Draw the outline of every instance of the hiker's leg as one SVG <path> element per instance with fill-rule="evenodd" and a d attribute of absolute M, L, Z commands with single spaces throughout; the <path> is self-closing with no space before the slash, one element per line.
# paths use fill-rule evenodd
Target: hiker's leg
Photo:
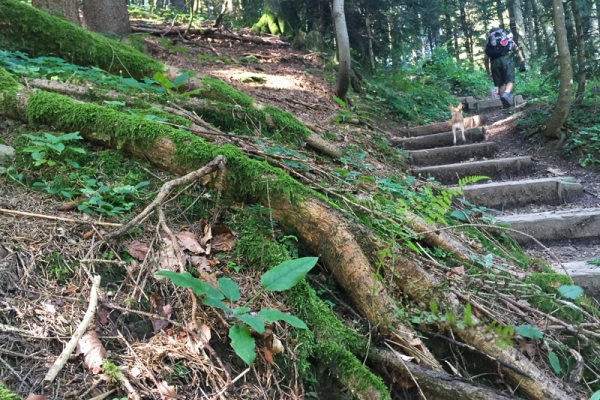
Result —
<path fill-rule="evenodd" d="M 513 82 L 508 82 L 508 84 L 507 82 L 505 86 L 504 84 L 504 88 L 503 92 L 506 91 L 510 93 L 511 91 L 512 93 L 513 86 Z"/>
<path fill-rule="evenodd" d="M 504 85 L 498 86 L 498 95 L 501 96 L 504 92 L 506 89 L 507 85 L 506 84 L 502 84 Z"/>

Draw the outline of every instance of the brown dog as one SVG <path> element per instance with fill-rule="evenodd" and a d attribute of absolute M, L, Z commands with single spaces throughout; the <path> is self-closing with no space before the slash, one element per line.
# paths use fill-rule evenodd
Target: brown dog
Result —
<path fill-rule="evenodd" d="M 451 105 L 449 106 L 452 114 L 451 119 L 452 126 L 452 130 L 454 138 L 453 145 L 456 145 L 456 129 L 460 127 L 462 134 L 462 139 L 464 143 L 466 141 L 464 133 L 463 117 L 462 112 L 462 103 L 460 103 L 456 108 Z"/>

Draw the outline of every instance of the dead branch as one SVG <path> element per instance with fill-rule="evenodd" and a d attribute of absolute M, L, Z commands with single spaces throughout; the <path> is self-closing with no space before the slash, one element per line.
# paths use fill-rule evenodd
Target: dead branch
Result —
<path fill-rule="evenodd" d="M 61 354 L 50 368 L 43 380 L 44 385 L 47 386 L 53 382 L 57 375 L 64 366 L 72 353 L 75 349 L 80 338 L 87 330 L 94 317 L 98 300 L 98 289 L 102 278 L 98 275 L 93 277 L 92 288 L 91 286 L 90 297 L 88 308 L 81 322 Z"/>
<path fill-rule="evenodd" d="M 87 221 L 69 218 L 59 217 L 40 214 L 31 213 L 19 211 L 6 209 L 0 209 L 0 212 L 15 216 L 15 215 L 22 216 L 47 219 L 51 220 L 67 222 L 79 224 L 84 224 L 104 226 L 115 227 L 121 227 L 123 224 L 105 222 L 99 221 Z"/>

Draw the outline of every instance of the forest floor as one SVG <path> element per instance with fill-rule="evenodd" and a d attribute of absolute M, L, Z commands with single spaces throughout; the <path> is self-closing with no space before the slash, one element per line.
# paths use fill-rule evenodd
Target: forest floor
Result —
<path fill-rule="evenodd" d="M 332 98 L 332 78 L 315 53 L 306 55 L 279 44 L 242 43 L 235 40 L 202 40 L 163 46 L 158 39 L 146 38 L 151 56 L 168 64 L 218 78 L 259 101 L 288 111 L 306 123 L 316 125 L 335 136 L 337 145 L 353 151 L 369 149 L 363 162 L 372 166 L 374 175 L 386 176 L 400 168 L 376 154 L 373 138 L 365 133 L 361 125 L 335 124 L 330 117 L 343 110 Z M 36 267 L 46 268 L 57 264 L 50 255 L 60 253 L 74 260 L 88 259 L 87 245 L 79 240 L 87 233 L 64 222 L 45 219 L 36 219 L 0 213 L 0 240 L 11 252 L 5 256 L 0 253 L 0 267 L 16 264 L 18 272 L 0 269 L 0 303 L 5 310 L 11 310 L 15 318 L 1 323 L 41 332 L 49 324 L 62 333 L 54 342 L 26 339 L 16 334 L 7 339 L 6 346 L 0 346 L 0 353 L 21 360 L 18 370 L 13 370 L 7 386 L 22 395 L 41 381 L 48 367 L 48 354 L 58 354 L 71 333 L 70 319 L 85 314 L 85 300 L 78 295 L 84 290 L 74 282 L 86 280 L 80 268 L 65 286 L 45 274 L 37 274 Z M 127 338 L 135 352 L 146 364 L 158 369 L 163 349 L 173 361 L 170 383 L 186 389 L 179 391 L 178 398 L 202 398 L 202 387 L 224 385 L 220 367 L 198 360 L 181 361 L 180 354 L 190 355 L 181 342 L 175 343 L 166 331 L 154 335 L 152 326 L 146 321 L 130 321 Z M 536 177 L 571 175 L 583 185 L 587 193 L 586 206 L 600 205 L 600 176 L 598 172 L 580 167 L 575 161 L 564 159 L 548 145 L 534 144 L 523 140 L 513 121 L 488 128 L 487 139 L 499 144 L 498 156 L 532 155 L 537 163 Z M 296 376 L 278 387 L 284 373 L 267 362 L 254 366 L 249 374 L 256 377 L 246 379 L 244 369 L 232 353 L 216 348 L 232 378 L 241 377 L 234 390 L 239 398 L 297 398 L 306 395 Z M 74 214 L 85 219 L 84 214 L 56 211 L 58 202 L 39 192 L 32 192 L 0 176 L 0 208 L 70 218 Z M 104 393 L 110 386 L 109 378 L 99 378 L 72 362 L 47 398 L 83 398 Z M 553 248 L 565 262 L 574 254 L 600 255 L 592 243 L 560 244 Z M 406 124 L 374 115 L 375 125 L 388 134 L 396 135 Z M 350 397 L 342 388 L 327 392 L 336 383 L 322 382 L 314 395 L 330 399 Z M 252 270 L 243 270 L 236 279 L 241 288 L 259 287 L 257 274 Z M 8 144 L 22 131 L 20 125 L 4 121 L 0 129 L 7 134 Z M 224 324 L 213 315 L 201 315 L 218 335 L 226 335 Z M 123 283 L 113 282 L 112 304 L 124 305 Z M 515 111 L 496 110 L 488 114 L 488 125 L 506 118 Z M 153 188 L 174 177 L 146 166 L 155 178 Z M 181 219 L 171 222 L 173 231 L 180 232 L 194 224 Z M 142 228 L 151 243 L 155 227 L 146 222 Z M 112 263 L 104 263 L 100 266 L 107 269 L 127 264 L 118 258 Z M 122 364 L 136 364 L 139 360 L 115 355 Z M 207 376 L 215 381 L 197 386 L 196 381 Z M 178 298 L 172 293 L 160 293 L 152 302 L 159 298 Z M 337 167 L 350 169 L 346 164 L 322 166 L 330 171 Z M 217 204 L 207 211 L 209 216 L 218 215 Z M 539 249 L 531 248 L 529 253 L 547 258 Z M 103 339 L 114 340 L 116 349 L 119 337 L 106 335 Z M 282 333 L 286 348 L 295 346 Z M 165 385 L 162 395 L 172 393 L 171 385 Z M 138 275 L 133 286 L 144 287 Z M 276 302 L 278 298 L 264 297 L 263 302 Z M 126 395 L 120 387 L 113 397 Z M 173 309 L 183 309 L 182 304 L 172 304 Z M 107 324 L 111 311 L 105 308 Z M 143 395 L 155 396 L 149 388 Z M 143 383 L 133 382 L 138 390 Z M 164 311 L 163 316 L 169 319 L 171 314 Z M 450 117 L 440 114 L 440 121 Z M 107 327 L 106 332 L 116 332 Z M 125 242 L 122 247 L 132 246 Z"/>

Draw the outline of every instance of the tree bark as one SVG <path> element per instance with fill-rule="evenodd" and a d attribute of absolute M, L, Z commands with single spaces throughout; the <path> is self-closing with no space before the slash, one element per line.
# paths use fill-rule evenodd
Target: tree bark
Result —
<path fill-rule="evenodd" d="M 573 76 L 565 22 L 565 15 L 563 7 L 562 0 L 552 0 L 555 35 L 557 44 L 560 72 L 560 86 L 557 101 L 551 117 L 542 133 L 543 136 L 550 139 L 560 137 L 560 130 L 567 118 L 569 113 L 572 91 L 572 82 Z"/>
<path fill-rule="evenodd" d="M 32 6 L 51 15 L 59 16 L 63 16 L 68 21 L 75 24 L 80 25 L 79 11 L 78 6 L 76 0 L 32 0 Z"/>
<path fill-rule="evenodd" d="M 538 11 L 538 7 L 536 1 L 538 0 L 529 0 L 530 2 L 533 17 L 532 18 L 534 26 L 535 40 L 536 42 L 537 54 L 541 54 L 545 52 L 548 47 L 548 43 L 543 40 L 542 27 L 543 25 L 541 21 L 541 17 Z"/>
<path fill-rule="evenodd" d="M 111 34 L 121 36 L 129 34 L 130 30 L 129 17 L 125 0 L 105 0 L 101 1 L 93 0 L 83 0 L 83 25 L 85 29 L 95 32 L 105 34 Z"/>
<path fill-rule="evenodd" d="M 585 44 L 585 40 L 580 5 L 578 0 L 572 0 L 571 3 L 574 17 L 577 40 L 577 59 L 578 63 L 577 80 L 577 88 L 575 104 L 581 103 L 584 97 L 586 81 L 586 67 Z"/>
<path fill-rule="evenodd" d="M 351 70 L 351 61 L 349 37 L 348 34 L 344 9 L 344 0 L 333 0 L 333 5 L 332 9 L 333 13 L 333 18 L 335 25 L 337 46 L 339 63 L 337 82 L 334 91 L 336 96 L 345 101 L 346 101 L 348 90 L 350 86 Z"/>
<path fill-rule="evenodd" d="M 365 22 L 367 31 L 368 39 L 369 62 L 370 63 L 371 73 L 373 75 L 375 75 L 375 58 L 373 50 L 373 43 L 372 34 L 369 17 L 366 17 L 366 21 Z"/>
<path fill-rule="evenodd" d="M 473 50 L 472 37 L 469 26 L 466 13 L 466 0 L 459 0 L 460 12 L 460 20 L 461 26 L 465 39 L 465 50 L 469 60 L 473 63 Z"/>

